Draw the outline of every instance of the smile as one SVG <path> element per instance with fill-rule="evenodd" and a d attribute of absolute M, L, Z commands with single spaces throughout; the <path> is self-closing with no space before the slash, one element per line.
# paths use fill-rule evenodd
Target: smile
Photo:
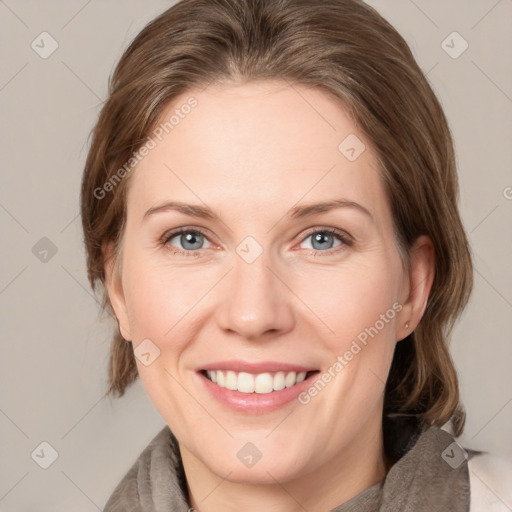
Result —
<path fill-rule="evenodd" d="M 206 393 L 225 409 L 238 413 L 258 415 L 273 412 L 289 404 L 298 403 L 297 396 L 307 388 L 320 372 L 317 367 L 280 361 L 264 361 L 231 360 L 212 362 L 200 365 L 195 372 L 199 389 L 204 389 Z"/>
<path fill-rule="evenodd" d="M 269 372 L 254 374 L 246 372 L 242 372 L 215 370 L 203 370 L 203 375 L 218 386 L 230 390 L 248 394 L 252 393 L 265 394 L 271 393 L 292 387 L 304 381 L 309 375 L 316 372 L 297 372 L 293 371 L 285 372 L 281 371 L 275 372 Z"/>

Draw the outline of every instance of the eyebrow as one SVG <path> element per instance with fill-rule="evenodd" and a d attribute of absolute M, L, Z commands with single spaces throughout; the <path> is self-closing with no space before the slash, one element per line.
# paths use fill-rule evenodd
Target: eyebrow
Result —
<path fill-rule="evenodd" d="M 292 219 L 297 219 L 307 217 L 315 214 L 324 213 L 337 208 L 353 208 L 365 214 L 372 222 L 376 222 L 369 210 L 360 204 L 350 200 L 341 199 L 317 203 L 303 205 L 292 208 L 286 215 Z M 172 211 L 177 211 L 187 215 L 199 218 L 213 220 L 220 220 L 217 214 L 207 206 L 188 204 L 177 201 L 168 201 L 164 203 L 150 208 L 145 213 L 143 217 L 143 221 L 152 215 L 163 212 Z"/>

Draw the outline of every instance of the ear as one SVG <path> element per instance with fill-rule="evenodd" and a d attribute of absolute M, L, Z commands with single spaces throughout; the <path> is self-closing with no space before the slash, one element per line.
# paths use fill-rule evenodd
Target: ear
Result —
<path fill-rule="evenodd" d="M 426 308 L 435 273 L 435 250 L 432 242 L 428 236 L 422 234 L 415 242 L 409 251 L 410 263 L 410 272 L 408 278 L 404 282 L 404 290 L 402 296 L 406 298 L 402 302 L 403 307 L 400 313 L 400 324 L 397 328 L 397 341 L 402 340 L 412 332 L 420 322 Z M 405 323 L 408 323 L 408 328 L 405 328 Z"/>
<path fill-rule="evenodd" d="M 109 242 L 102 248 L 105 274 L 105 284 L 112 308 L 117 318 L 121 335 L 127 341 L 132 341 L 131 337 L 124 293 L 122 286 L 121 271 L 120 272 L 121 265 L 115 261 L 114 254 L 114 246 L 113 242 Z"/>

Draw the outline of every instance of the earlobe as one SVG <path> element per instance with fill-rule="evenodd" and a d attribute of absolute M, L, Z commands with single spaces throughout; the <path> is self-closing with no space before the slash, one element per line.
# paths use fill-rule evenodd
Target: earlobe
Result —
<path fill-rule="evenodd" d="M 411 333 L 420 322 L 426 308 L 428 299 L 433 282 L 435 273 L 435 252 L 433 244 L 428 236 L 422 234 L 415 242 L 409 251 L 410 263 L 409 286 L 408 296 L 403 305 L 401 327 L 398 328 L 399 339 L 403 339 Z"/>
<path fill-rule="evenodd" d="M 113 242 L 109 242 L 102 248 L 105 274 L 105 284 L 111 305 L 118 322 L 120 332 L 123 338 L 127 341 L 131 341 L 128 318 L 125 299 L 122 284 L 121 274 L 114 255 L 114 249 Z"/>

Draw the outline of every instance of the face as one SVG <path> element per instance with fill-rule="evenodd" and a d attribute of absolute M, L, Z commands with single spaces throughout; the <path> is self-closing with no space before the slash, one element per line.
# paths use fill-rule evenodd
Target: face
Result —
<path fill-rule="evenodd" d="M 380 433 L 384 387 L 396 342 L 409 334 L 402 325 L 408 321 L 412 329 L 424 310 L 429 280 L 412 294 L 410 276 L 405 274 L 393 234 L 393 219 L 371 145 L 338 103 L 319 90 L 267 81 L 242 85 L 216 85 L 202 91 L 193 89 L 176 100 L 162 116 L 163 123 L 192 96 L 196 102 L 164 136 L 153 136 L 155 144 L 131 174 L 127 198 L 127 221 L 122 244 L 120 275 L 107 269 L 109 293 L 125 339 L 133 341 L 140 379 L 152 402 L 178 439 L 183 456 L 217 475 L 239 482 L 285 482 L 341 459 L 348 461 Z M 420 262 L 414 275 L 426 281 Z"/>

